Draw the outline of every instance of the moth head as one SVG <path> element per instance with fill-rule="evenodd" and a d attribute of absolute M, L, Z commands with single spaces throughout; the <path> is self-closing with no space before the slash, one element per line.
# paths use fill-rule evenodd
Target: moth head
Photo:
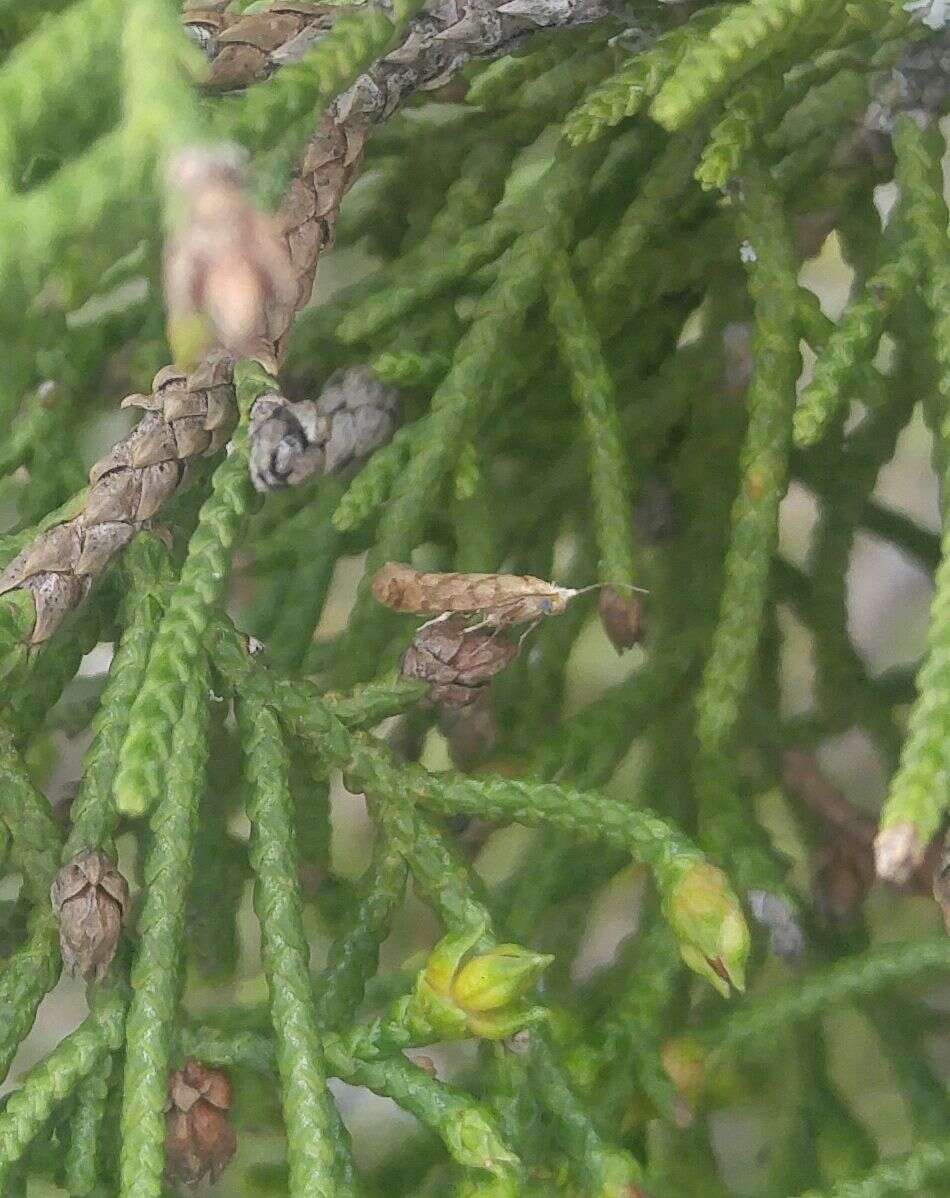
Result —
<path fill-rule="evenodd" d="M 579 593 L 569 588 L 557 587 L 551 594 L 539 596 L 538 605 L 539 612 L 545 616 L 562 614 L 567 608 L 571 600 Z"/>

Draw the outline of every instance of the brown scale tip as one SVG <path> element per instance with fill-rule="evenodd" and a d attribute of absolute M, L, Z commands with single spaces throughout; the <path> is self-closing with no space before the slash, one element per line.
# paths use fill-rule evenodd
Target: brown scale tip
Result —
<path fill-rule="evenodd" d="M 416 1055 L 410 1058 L 411 1062 L 418 1068 L 432 1078 L 437 1078 L 438 1072 L 436 1064 L 432 1057 L 425 1055 Z"/>
<path fill-rule="evenodd" d="M 644 623 L 642 605 L 638 596 L 634 594 L 624 594 L 610 586 L 606 586 L 601 590 L 598 606 L 598 614 L 605 632 L 616 651 L 620 654 L 642 641 L 644 636 Z"/>

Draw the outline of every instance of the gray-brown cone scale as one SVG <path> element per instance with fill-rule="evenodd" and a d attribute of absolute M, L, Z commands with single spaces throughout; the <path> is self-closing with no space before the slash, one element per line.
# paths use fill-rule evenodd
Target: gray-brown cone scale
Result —
<path fill-rule="evenodd" d="M 210 75 L 205 82 L 209 89 L 220 91 L 239 89 L 266 78 L 280 65 L 297 59 L 320 35 L 331 28 L 345 7 L 302 3 L 275 3 L 260 11 L 243 15 L 224 11 L 221 5 L 199 4 L 186 9 L 182 17 L 186 28 L 211 61 Z"/>
<path fill-rule="evenodd" d="M 429 684 L 428 698 L 443 708 L 463 708 L 477 701 L 494 675 L 511 663 L 518 653 L 519 645 L 498 636 L 496 631 L 483 628 L 468 628 L 464 617 L 431 621 L 419 628 L 402 660 L 401 671 L 403 677 L 419 679 Z"/>
<path fill-rule="evenodd" d="M 128 913 L 130 898 L 127 882 L 110 857 L 99 849 L 82 851 L 59 870 L 52 884 L 50 894 L 51 903 L 59 924 L 60 949 L 64 965 L 72 973 L 99 980 L 104 977 L 115 954 L 123 920 Z"/>
<path fill-rule="evenodd" d="M 252 408 L 250 427 L 250 471 L 253 484 L 260 493 L 300 484 L 319 474 L 340 474 L 387 442 L 392 436 L 398 391 L 382 383 L 368 367 L 357 366 L 335 372 L 327 382 L 318 400 L 293 403 L 278 394 L 261 395 Z"/>

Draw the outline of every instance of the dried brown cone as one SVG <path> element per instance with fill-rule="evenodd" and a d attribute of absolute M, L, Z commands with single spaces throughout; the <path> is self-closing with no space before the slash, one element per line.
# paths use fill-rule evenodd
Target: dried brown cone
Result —
<path fill-rule="evenodd" d="M 433 702 L 446 707 L 462 708 L 475 701 L 480 691 L 496 673 L 507 666 L 518 653 L 518 646 L 487 629 L 467 629 L 463 619 L 445 619 L 428 624 L 419 629 L 403 659 L 402 670 L 403 677 L 420 679 L 430 684 L 429 695 Z"/>
<path fill-rule="evenodd" d="M 59 922 L 59 939 L 63 963 L 70 973 L 80 974 L 87 980 L 102 980 L 115 956 L 123 920 L 128 911 L 130 900 L 127 882 L 110 857 L 100 850 L 84 850 L 59 870 L 52 884 L 50 894 L 52 906 Z"/>
<path fill-rule="evenodd" d="M 184 484 L 189 462 L 222 449 L 235 425 L 236 412 L 230 359 L 218 357 L 209 359 L 189 375 L 174 367 L 165 367 L 154 377 L 151 394 L 126 396 L 121 406 L 143 408 L 146 414 L 128 436 L 90 469 L 90 487 L 83 510 L 77 517 L 42 532 L 0 573 L 0 595 L 21 587 L 32 593 L 37 615 L 30 642 L 37 645 L 52 636 L 66 615 L 81 602 L 112 559 Z"/>
<path fill-rule="evenodd" d="M 237 1151 L 236 1135 L 227 1115 L 232 1103 L 232 1089 L 227 1074 L 188 1057 L 181 1069 L 172 1073 L 169 1079 L 168 1098 L 166 1109 L 165 1172 L 170 1180 L 195 1184 L 207 1177 L 214 1183 Z"/>
<path fill-rule="evenodd" d="M 624 593 L 610 586 L 604 586 L 601 591 L 598 606 L 598 614 L 605 633 L 619 655 L 642 641 L 645 633 L 642 604 L 638 594 Z"/>
<path fill-rule="evenodd" d="M 252 409 L 250 431 L 250 472 L 255 489 L 264 492 L 300 484 L 318 474 L 340 474 L 390 439 L 395 427 L 394 413 L 398 402 L 398 391 L 382 383 L 368 367 L 358 366 L 335 372 L 327 382 L 318 400 L 292 403 L 279 395 L 271 394 L 260 397 Z"/>

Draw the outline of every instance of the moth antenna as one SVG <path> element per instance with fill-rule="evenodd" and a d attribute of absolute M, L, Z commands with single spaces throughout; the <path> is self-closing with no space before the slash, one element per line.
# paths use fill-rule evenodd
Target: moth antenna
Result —
<path fill-rule="evenodd" d="M 610 583 L 601 582 L 601 583 L 592 584 L 572 591 L 571 598 L 576 597 L 605 587 L 610 586 L 617 590 L 626 590 L 644 594 L 650 594 L 648 589 L 636 586 L 632 584 Z"/>

